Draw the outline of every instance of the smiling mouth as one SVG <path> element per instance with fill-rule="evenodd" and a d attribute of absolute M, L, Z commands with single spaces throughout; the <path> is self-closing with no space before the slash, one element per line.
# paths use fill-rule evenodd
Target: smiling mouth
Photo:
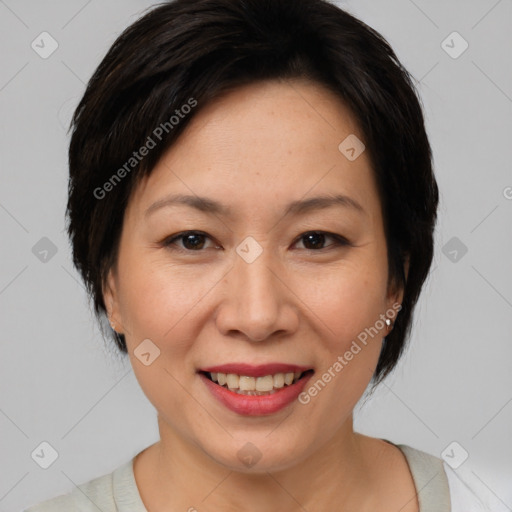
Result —
<path fill-rule="evenodd" d="M 229 373 L 213 372 L 200 372 L 215 384 L 237 394 L 249 396 L 262 396 L 274 394 L 293 385 L 302 379 L 313 373 L 312 369 L 304 371 L 278 373 L 257 377 Z"/>

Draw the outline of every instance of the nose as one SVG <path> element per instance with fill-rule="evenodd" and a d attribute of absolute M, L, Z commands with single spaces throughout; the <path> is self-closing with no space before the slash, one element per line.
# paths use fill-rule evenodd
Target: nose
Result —
<path fill-rule="evenodd" d="M 287 285 L 282 267 L 272 264 L 271 258 L 266 256 L 269 251 L 265 250 L 256 260 L 249 263 L 237 255 L 235 261 L 234 266 L 227 275 L 224 282 L 226 297 L 217 312 L 216 321 L 219 331 L 226 336 L 237 336 L 253 342 L 259 342 L 272 338 L 290 335 L 296 331 L 299 322 L 298 313 L 293 293 Z"/>

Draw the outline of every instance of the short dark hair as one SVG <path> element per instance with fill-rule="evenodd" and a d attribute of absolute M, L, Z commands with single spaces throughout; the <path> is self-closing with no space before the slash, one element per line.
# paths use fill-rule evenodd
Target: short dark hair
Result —
<path fill-rule="evenodd" d="M 438 191 L 432 168 L 432 153 L 425 129 L 421 103 L 411 77 L 385 39 L 376 31 L 340 8 L 324 0 L 175 0 L 154 7 L 119 36 L 92 76 L 72 119 L 69 152 L 70 181 L 67 214 L 74 263 L 81 274 L 93 301 L 97 318 L 104 319 L 103 287 L 110 269 L 116 260 L 125 209 L 136 184 L 151 172 L 161 157 L 201 108 L 222 94 L 247 84 L 265 80 L 305 79 L 318 83 L 336 94 L 351 111 L 361 129 L 374 172 L 382 205 L 388 254 L 390 283 L 404 287 L 402 307 L 382 349 L 373 379 L 377 384 L 395 367 L 409 336 L 413 310 L 432 262 Z M 150 144 L 150 139 L 157 144 L 142 158 L 136 158 L 133 152 Z M 112 332 L 119 350 L 127 352 L 124 336 Z M 409 265 L 407 279 L 403 271 L 406 259 Z"/>

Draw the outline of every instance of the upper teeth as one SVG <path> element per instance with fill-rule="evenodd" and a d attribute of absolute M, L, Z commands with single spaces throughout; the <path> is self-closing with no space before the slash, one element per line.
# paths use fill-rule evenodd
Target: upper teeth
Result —
<path fill-rule="evenodd" d="M 273 375 L 268 375 L 259 377 L 255 377 L 233 374 L 218 373 L 212 372 L 210 375 L 212 380 L 222 386 L 226 385 L 230 390 L 251 391 L 270 391 L 281 388 L 285 385 L 290 385 L 299 379 L 303 372 L 278 373 Z"/>

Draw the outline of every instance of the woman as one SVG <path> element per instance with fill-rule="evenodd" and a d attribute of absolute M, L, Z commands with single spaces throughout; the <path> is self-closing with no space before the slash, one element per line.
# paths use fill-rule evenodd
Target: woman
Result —
<path fill-rule="evenodd" d="M 84 484 L 78 490 L 28 509 L 32 511 L 97 510 L 108 511 L 235 510 L 302 510 L 457 511 L 471 496 L 455 473 L 438 458 L 407 446 L 358 434 L 353 430 L 352 411 L 368 385 L 377 386 L 396 366 L 409 334 L 413 311 L 431 263 L 438 194 L 421 107 L 409 75 L 382 36 L 337 7 L 322 0 L 176 0 L 153 9 L 120 35 L 94 74 L 75 113 L 69 153 L 70 175 L 68 218 L 75 265 L 82 274 L 99 316 L 108 315 L 115 344 L 129 356 L 138 382 L 158 413 L 160 440 L 111 473 Z"/>

